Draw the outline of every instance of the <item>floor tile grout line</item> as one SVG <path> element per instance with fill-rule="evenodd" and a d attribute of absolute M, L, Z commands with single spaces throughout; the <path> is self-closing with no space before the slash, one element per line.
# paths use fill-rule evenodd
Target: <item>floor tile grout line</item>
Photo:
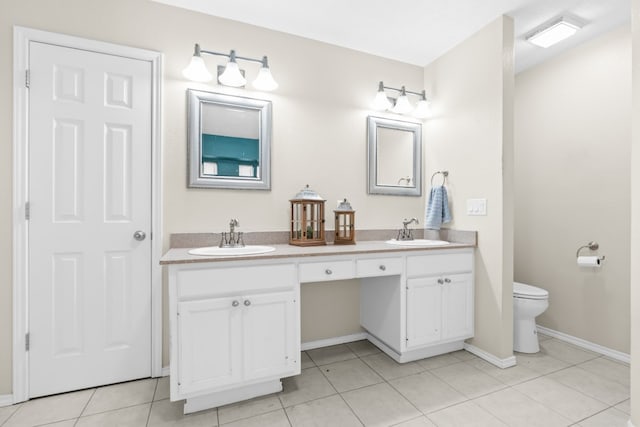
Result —
<path fill-rule="evenodd" d="M 149 410 L 147 414 L 147 418 L 146 421 L 145 426 L 148 426 L 149 425 L 151 412 L 153 408 L 154 401 L 152 397 L 152 400 L 149 405 Z M 155 392 L 153 397 L 155 398 Z M 156 386 L 157 388 L 157 383 Z"/>
<path fill-rule="evenodd" d="M 361 424 L 362 426 L 366 426 L 365 425 L 364 421 L 360 419 L 360 418 L 356 412 L 347 401 L 342 394 L 338 393 L 338 394 L 340 398 L 345 404 L 349 409 L 351 412 Z"/>
<path fill-rule="evenodd" d="M 286 416 L 286 409 L 284 408 L 280 408 L 278 409 L 273 410 L 260 414 L 258 414 L 254 416 L 240 419 L 236 420 L 226 423 L 222 424 L 218 423 L 219 427 L 237 422 L 238 421 L 245 420 L 262 416 L 269 414 L 271 414 L 279 411 L 282 410 L 284 411 Z M 291 427 L 291 423 L 289 421 L 289 423 Z M 288 416 L 287 419 L 288 421 Z"/>
<path fill-rule="evenodd" d="M 573 386 L 553 379 L 554 378 L 550 378 L 548 379 L 553 380 L 580 393 L 600 402 L 604 404 L 609 405 L 609 403 L 605 402 L 598 398 L 594 396 L 587 394 Z M 548 375 L 554 374 L 563 370 L 569 369 L 576 366 L 571 366 L 558 371 L 555 371 L 545 375 L 546 376 L 550 376 Z M 626 396 L 626 398 L 616 404 L 616 405 L 621 403 L 630 398 Z M 604 377 L 598 376 L 600 378 L 614 382 L 616 381 L 614 381 Z M 616 384 L 624 385 L 616 382 Z M 596 374 L 590 373 L 592 374 L 597 376 Z M 627 389 L 629 389 L 628 386 Z"/>
<path fill-rule="evenodd" d="M 390 387 L 403 397 L 406 400 L 419 412 L 425 416 L 429 413 L 436 412 L 440 410 L 460 404 L 471 400 L 464 395 L 460 393 L 457 390 L 453 389 L 457 392 L 462 396 L 465 400 L 440 408 L 437 410 L 429 412 L 425 412 L 417 407 L 417 406 L 413 404 L 410 399 L 406 396 L 397 388 L 391 383 L 388 383 Z M 446 383 L 444 383 L 448 385 L 450 384 Z"/>
<path fill-rule="evenodd" d="M 89 414 L 86 414 L 78 416 L 78 418 L 84 418 L 107 413 L 121 410 L 126 409 L 132 408 L 137 406 L 141 406 L 154 403 L 152 402 L 154 401 L 149 401 L 145 402 L 141 402 L 134 404 L 115 408 L 98 412 Z M 168 399 L 164 399 L 162 400 L 166 400 Z"/>
<path fill-rule="evenodd" d="M 285 408 L 282 408 L 282 409 L 284 413 L 288 423 L 290 427 L 293 427 L 293 424 L 289 416 L 289 414 Z"/>
<path fill-rule="evenodd" d="M 156 386 L 155 384 L 154 392 L 152 396 L 151 402 L 153 402 L 155 401 L 155 397 L 158 391 L 159 384 L 159 380 L 160 379 L 156 378 Z"/>
<path fill-rule="evenodd" d="M 91 401 L 95 395 L 96 392 L 98 388 L 97 386 L 96 388 L 94 388 L 91 394 L 91 395 L 85 404 L 80 412 L 80 413 L 77 418 L 80 419 L 78 418 L 82 417 L 88 406 Z"/>
<path fill-rule="evenodd" d="M 595 413 L 580 420 L 575 422 L 575 424 L 578 424 L 586 420 L 598 415 L 611 409 L 615 409 L 614 406 L 610 406 L 608 407 L 603 409 Z M 620 412 L 622 412 L 621 410 Z"/>
<path fill-rule="evenodd" d="M 585 393 L 582 391 L 572 386 L 559 381 L 552 378 L 547 378 L 548 380 L 556 382 L 562 386 L 564 386 L 586 397 L 594 400 L 605 405 L 610 405 L 610 404 L 599 399 L 595 397 Z M 532 399 L 546 407 L 543 403 L 529 395 L 525 393 L 521 392 Z M 612 407 L 627 400 L 626 398 L 620 402 L 619 402 L 614 405 L 610 407 Z M 550 374 L 537 378 L 538 379 L 545 377 L 554 373 L 550 373 Z M 526 382 L 536 380 L 533 379 Z M 575 422 L 579 423 L 580 421 Z M 555 371 L 558 372 L 560 371 Z M 518 391 L 520 390 L 515 390 Z"/>

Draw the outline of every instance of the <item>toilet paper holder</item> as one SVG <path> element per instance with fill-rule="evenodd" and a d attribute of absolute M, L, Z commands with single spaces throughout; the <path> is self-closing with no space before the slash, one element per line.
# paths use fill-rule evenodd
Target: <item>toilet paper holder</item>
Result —
<path fill-rule="evenodd" d="M 599 249 L 599 245 L 596 241 L 592 241 L 584 245 L 579 247 L 576 253 L 576 258 L 580 257 L 580 251 L 587 248 L 591 250 L 597 250 Z M 606 256 L 599 256 L 598 259 L 600 260 L 604 260 Z"/>

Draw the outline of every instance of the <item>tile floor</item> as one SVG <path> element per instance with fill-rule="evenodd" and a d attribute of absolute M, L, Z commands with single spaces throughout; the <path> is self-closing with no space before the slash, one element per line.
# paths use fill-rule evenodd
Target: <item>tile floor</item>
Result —
<path fill-rule="evenodd" d="M 534 355 L 517 354 L 518 366 L 502 370 L 465 351 L 461 351 L 405 364 L 399 365 L 366 341 L 312 350 L 302 354 L 303 370 L 301 376 L 285 379 L 283 392 L 186 416 L 182 415 L 182 402 L 173 403 L 168 400 L 168 378 L 148 379 L 32 400 L 22 404 L 0 408 L 0 427 L 54 426 L 58 427 L 87 426 L 232 426 L 236 427 L 305 426 L 439 426 L 489 426 L 538 426 L 625 427 L 629 416 L 629 366 L 547 337 L 541 337 L 541 353 Z"/>

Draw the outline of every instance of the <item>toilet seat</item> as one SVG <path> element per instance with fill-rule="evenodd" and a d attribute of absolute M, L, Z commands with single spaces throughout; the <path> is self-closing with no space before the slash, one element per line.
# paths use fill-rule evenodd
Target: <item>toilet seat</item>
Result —
<path fill-rule="evenodd" d="M 516 298 L 528 299 L 537 300 L 541 300 L 548 299 L 549 294 L 546 290 L 533 286 L 517 282 L 513 282 L 513 296 Z"/>

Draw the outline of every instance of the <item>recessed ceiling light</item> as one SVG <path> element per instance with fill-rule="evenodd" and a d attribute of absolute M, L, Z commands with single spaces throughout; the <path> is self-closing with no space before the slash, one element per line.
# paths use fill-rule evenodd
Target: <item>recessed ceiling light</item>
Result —
<path fill-rule="evenodd" d="M 547 48 L 575 34 L 581 27 L 581 25 L 569 21 L 565 18 L 560 18 L 549 23 L 535 31 L 534 33 L 526 38 L 530 43 L 540 47 Z"/>

